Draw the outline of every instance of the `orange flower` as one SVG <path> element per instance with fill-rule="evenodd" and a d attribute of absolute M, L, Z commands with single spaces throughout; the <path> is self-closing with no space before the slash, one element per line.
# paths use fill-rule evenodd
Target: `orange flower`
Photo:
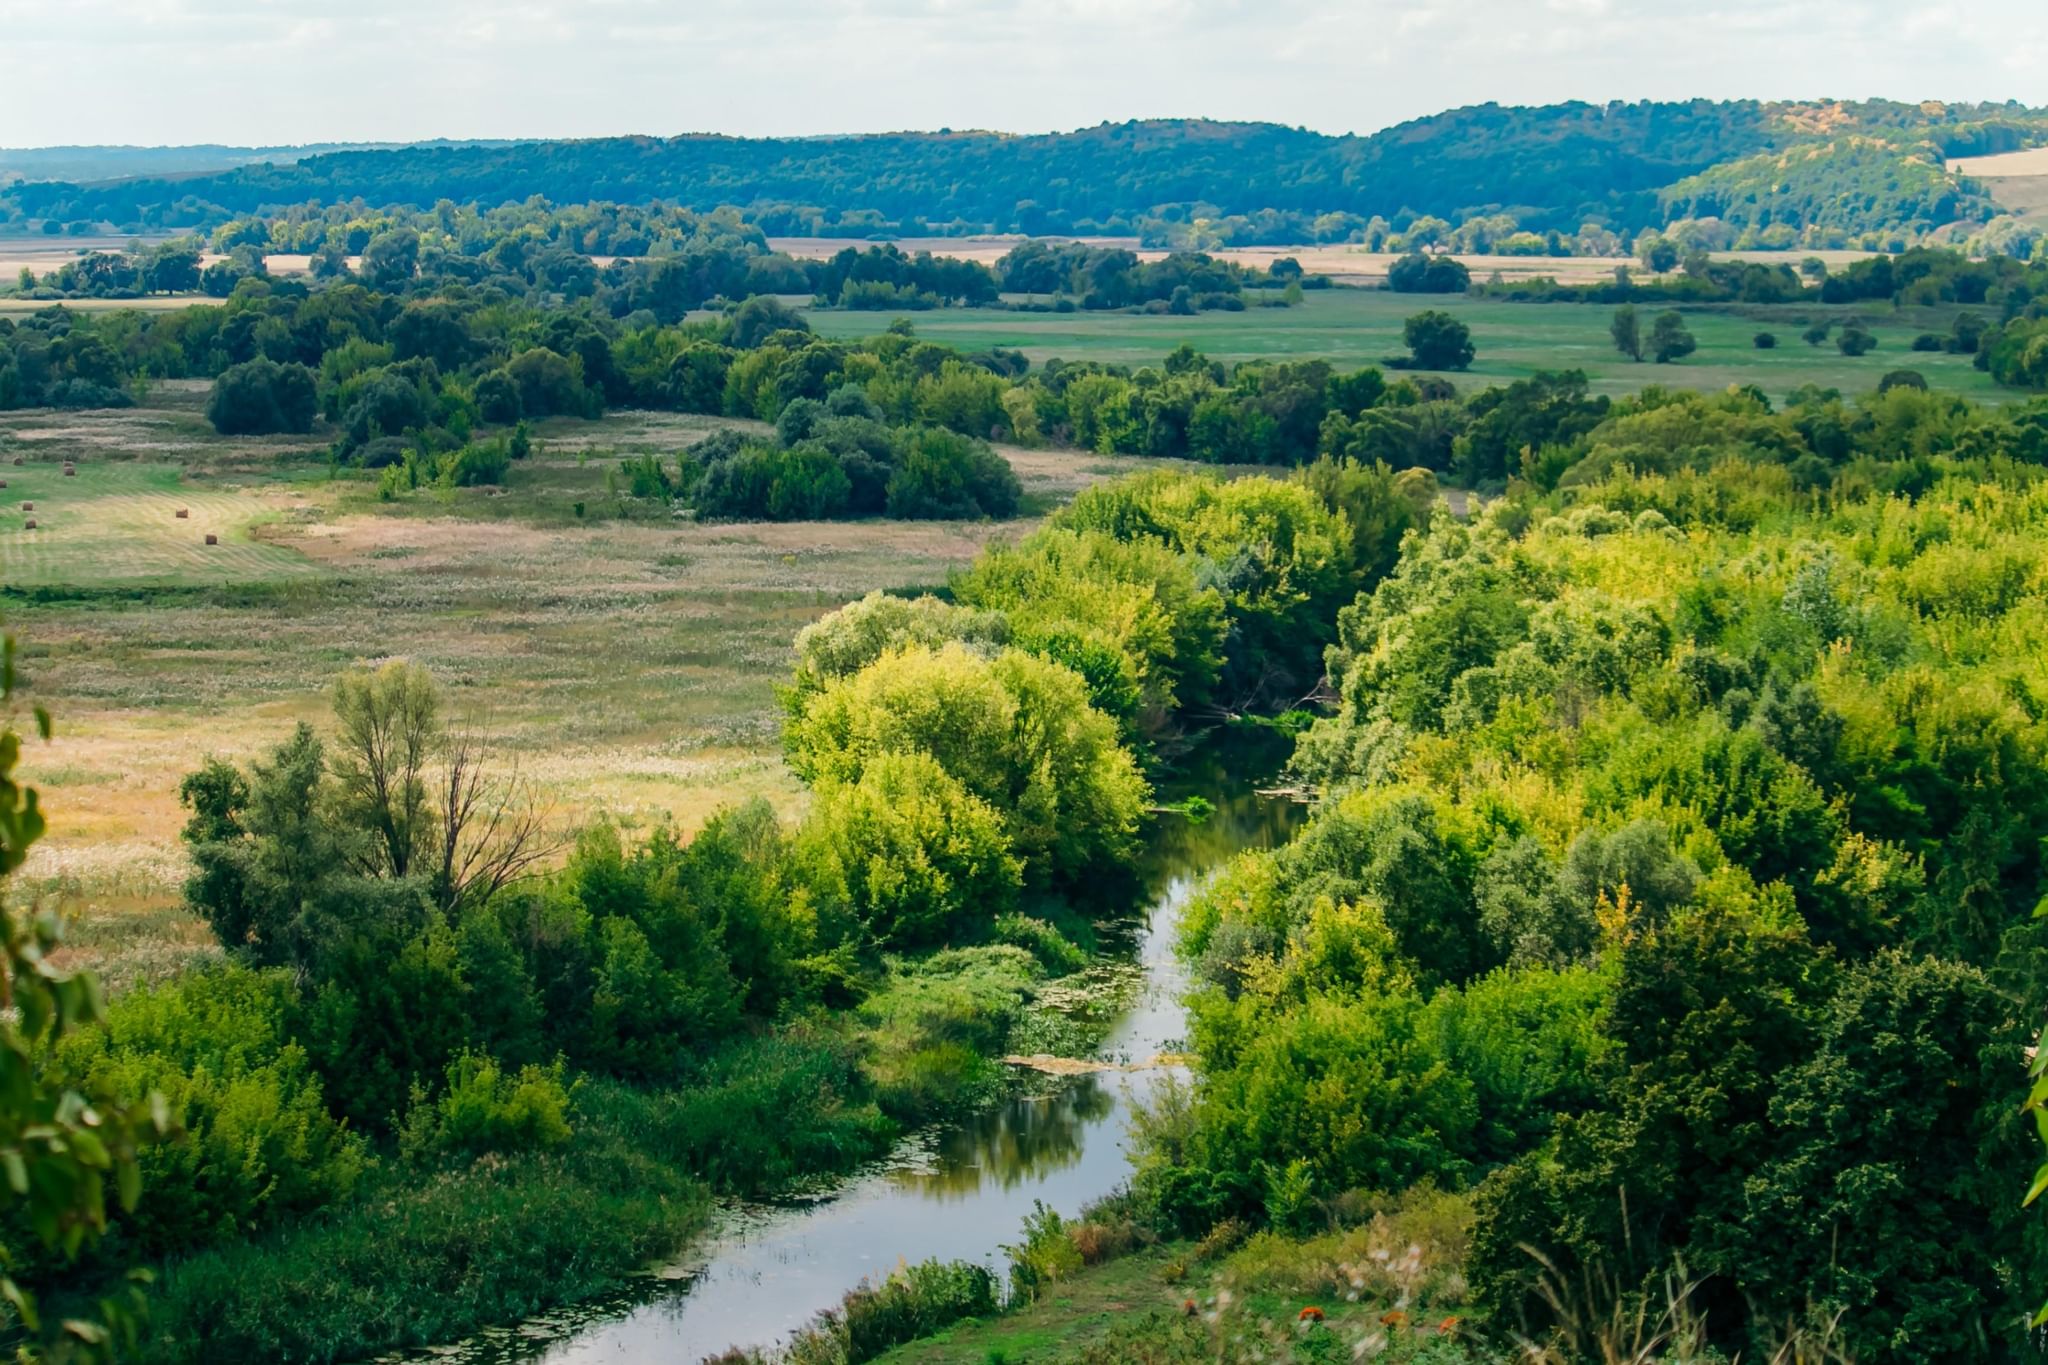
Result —
<path fill-rule="evenodd" d="M 1298 1315 L 1298 1321 L 1316 1323 L 1324 1322 L 1325 1316 L 1324 1311 L 1316 1306 L 1307 1306 L 1302 1309 Z"/>
<path fill-rule="evenodd" d="M 1405 1326 L 1408 1320 L 1408 1314 L 1398 1309 L 1383 1314 L 1379 1320 L 1382 1326 L 1397 1330 Z"/>
<path fill-rule="evenodd" d="M 1460 1327 L 1460 1319 L 1454 1315 L 1442 1320 L 1438 1329 L 1441 1334 L 1448 1336 L 1455 1335 Z"/>

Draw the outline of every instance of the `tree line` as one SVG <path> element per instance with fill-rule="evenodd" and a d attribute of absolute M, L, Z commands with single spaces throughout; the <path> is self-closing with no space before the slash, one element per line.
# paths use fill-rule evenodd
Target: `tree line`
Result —
<path fill-rule="evenodd" d="M 956 131 L 774 140 L 689 136 L 339 151 L 202 175 L 89 184 L 25 183 L 0 193 L 0 224 L 39 225 L 43 231 L 202 229 L 288 205 L 392 204 L 425 211 L 445 199 L 486 207 L 523 203 L 536 192 L 557 203 L 665 201 L 699 213 L 736 203 L 754 224 L 775 235 L 876 235 L 1016 231 L 1031 235 L 1132 235 L 1197 247 L 1264 241 L 1367 240 L 1376 217 L 1403 234 L 1419 219 L 1481 224 L 1512 211 L 1514 228 L 1477 230 L 1511 243 L 1516 234 L 1575 236 L 1588 226 L 1628 238 L 1689 214 L 1759 235 L 1760 245 L 1870 245 L 1932 225 L 1988 222 L 1998 209 L 1982 189 L 1941 169 L 1941 157 L 2039 141 L 2042 114 L 2017 105 L 1922 105 L 1883 101 L 1813 104 L 1696 101 L 1459 108 L 1364 136 L 1333 136 L 1268 124 L 1153 119 L 1029 137 Z M 1782 198 L 1800 210 L 1794 222 L 1755 206 Z"/>

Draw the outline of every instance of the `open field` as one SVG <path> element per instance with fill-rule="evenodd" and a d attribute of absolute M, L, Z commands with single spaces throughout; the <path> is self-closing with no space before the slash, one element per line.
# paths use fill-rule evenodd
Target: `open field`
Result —
<path fill-rule="evenodd" d="M 972 350 L 998 346 L 1020 349 L 1036 363 L 1056 357 L 1133 364 L 1155 363 L 1183 341 L 1221 360 L 1324 358 L 1344 368 L 1370 364 L 1404 352 L 1401 327 L 1407 316 L 1434 307 L 1453 313 L 1471 327 L 1478 355 L 1470 372 L 1448 376 L 1466 389 L 1523 377 L 1540 369 L 1583 368 L 1599 393 L 1622 394 L 1653 384 L 1712 390 L 1754 381 L 1776 398 L 1808 382 L 1866 393 L 1890 370 L 1907 366 L 1922 372 L 1931 385 L 1995 403 L 2008 396 L 1964 356 L 1909 351 L 1910 341 L 1920 331 L 1948 329 L 1947 313 L 1896 317 L 1889 308 L 1861 310 L 1879 339 L 1879 348 L 1863 357 L 1845 357 L 1831 344 L 1810 348 L 1798 336 L 1813 319 L 1850 316 L 1857 309 L 1795 306 L 1734 310 L 1724 307 L 1683 309 L 1700 349 L 1680 364 L 1632 364 L 1614 350 L 1607 330 L 1614 309 L 1607 305 L 1518 303 L 1465 296 L 1417 296 L 1366 290 L 1311 291 L 1299 307 L 1204 313 L 1194 316 L 1015 312 L 998 309 L 950 309 L 910 315 L 919 336 Z M 887 325 L 887 314 L 818 310 L 808 314 L 813 328 L 829 336 L 867 336 Z M 1776 350 L 1757 351 L 1751 338 L 1765 329 L 1779 336 Z M 1640 305 L 1647 321 L 1657 305 Z"/>
<path fill-rule="evenodd" d="M 780 760 L 774 696 L 797 628 L 868 590 L 939 584 L 992 536 L 1019 533 L 1025 524 L 893 523 L 702 525 L 627 505 L 607 489 L 606 476 L 622 453 L 676 450 L 718 423 L 674 414 L 622 413 L 598 424 L 552 423 L 505 491 L 426 492 L 383 505 L 365 479 L 335 479 L 291 440 L 213 437 L 196 417 L 201 386 L 166 386 L 156 407 L 128 411 L 0 416 L 0 475 L 7 479 L 0 530 L 5 624 L 20 637 L 29 698 L 56 713 L 56 739 L 29 747 L 24 773 L 46 791 L 53 833 L 35 852 L 23 883 L 75 911 L 74 949 L 121 984 L 166 973 L 211 948 L 204 928 L 179 908 L 178 780 L 210 752 L 243 761 L 282 741 L 298 720 L 325 721 L 327 688 L 344 668 L 398 655 L 429 665 L 462 707 L 485 715 L 508 760 L 547 791 L 564 823 L 604 813 L 632 828 L 667 819 L 689 828 L 723 804 L 760 795 L 791 811 L 802 792 Z M 1042 508 L 1131 463 L 1083 455 L 1014 451 L 1032 506 Z M 38 531 L 20 530 L 19 500 L 35 500 Z M 80 460 L 76 478 L 61 475 L 61 458 Z"/>
<path fill-rule="evenodd" d="M 2008 212 L 2020 217 L 2039 216 L 2048 212 L 2048 148 L 2036 148 L 2024 151 L 1957 160 L 1950 163 L 1951 169 L 1981 180 L 1995 201 Z"/>

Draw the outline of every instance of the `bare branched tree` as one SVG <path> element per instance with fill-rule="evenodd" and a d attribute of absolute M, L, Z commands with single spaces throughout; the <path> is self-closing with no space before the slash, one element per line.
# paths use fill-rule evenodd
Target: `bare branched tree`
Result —
<path fill-rule="evenodd" d="M 483 902 L 546 860 L 562 843 L 532 785 L 522 779 L 515 761 L 509 772 L 495 778 L 487 771 L 488 735 L 481 723 L 473 718 L 445 738 L 443 770 L 437 796 L 441 861 L 437 888 L 447 908 Z"/>
<path fill-rule="evenodd" d="M 364 833 L 351 856 L 360 874 L 379 878 L 429 877 L 434 897 L 446 909 L 481 902 L 549 857 L 561 844 L 536 793 L 514 767 L 504 774 L 492 771 L 490 734 L 478 718 L 468 717 L 453 729 L 446 725 L 440 690 L 425 667 L 396 660 L 375 670 L 347 674 L 337 683 L 334 706 L 341 733 L 330 767 L 338 783 L 338 801 L 350 824 Z"/>

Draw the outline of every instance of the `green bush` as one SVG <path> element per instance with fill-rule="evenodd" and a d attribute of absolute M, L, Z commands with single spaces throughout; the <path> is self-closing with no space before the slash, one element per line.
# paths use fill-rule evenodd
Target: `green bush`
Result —
<path fill-rule="evenodd" d="M 825 1311 L 814 1325 L 797 1334 L 778 1357 L 795 1365 L 861 1365 L 901 1345 L 930 1336 L 965 1319 L 992 1317 L 999 1311 L 996 1278 L 984 1265 L 933 1260 L 898 1268 L 877 1283 L 865 1280 L 845 1296 L 838 1308 Z M 758 1358 L 747 1354 L 734 1359 L 750 1361 Z"/>
<path fill-rule="evenodd" d="M 1051 974 L 1064 975 L 1079 971 L 1090 963 L 1089 954 L 1045 920 L 1018 913 L 1005 913 L 996 917 L 992 926 L 992 936 L 995 942 L 1025 949 Z"/>
<path fill-rule="evenodd" d="M 1003 815 L 1013 850 L 1032 879 L 1052 878 L 1070 883 L 1090 869 L 1115 866 L 1129 853 L 1149 791 L 1110 720 L 1090 706 L 1084 681 L 1071 670 L 1013 649 L 986 660 L 955 643 L 936 651 L 916 647 L 885 656 L 861 672 L 825 685 L 786 728 L 785 741 L 792 764 L 805 779 L 825 788 L 857 784 L 870 763 L 886 753 L 927 754 L 971 795 Z"/>
<path fill-rule="evenodd" d="M 980 440 L 936 427 L 915 431 L 906 437 L 887 485 L 887 515 L 901 519 L 944 519 L 1007 518 L 1016 515 L 1022 488 L 1009 462 Z"/>
<path fill-rule="evenodd" d="M 1019 863 L 1011 856 L 1005 823 L 997 811 L 970 793 L 927 753 L 882 753 L 867 762 L 854 781 L 824 787 L 803 829 L 798 857 L 808 865 L 808 882 L 826 899 L 845 905 L 878 941 L 898 948 L 941 943 L 966 935 L 1003 913 L 1014 900 L 1021 881 Z"/>
<path fill-rule="evenodd" d="M 448 1065 L 446 1089 L 435 1097 L 416 1086 L 411 1109 L 399 1134 L 400 1152 L 415 1161 L 452 1156 L 474 1157 L 485 1153 L 518 1154 L 559 1147 L 572 1137 L 567 1117 L 570 1101 L 561 1061 L 548 1068 L 530 1064 L 512 1073 L 488 1057 L 465 1052 Z"/>
<path fill-rule="evenodd" d="M 224 435 L 286 433 L 308 432 L 319 409 L 315 376 L 307 366 L 293 362 L 281 364 L 259 357 L 225 369 L 215 382 L 207 407 L 207 416 L 216 431 Z"/>
<path fill-rule="evenodd" d="M 72 1034 L 53 1061 L 59 1072 L 130 1096 L 160 1093 L 183 1138 L 143 1149 L 141 1167 L 146 1198 L 118 1221 L 114 1246 L 153 1257 L 254 1233 L 285 1218 L 319 1210 L 347 1197 L 362 1179 L 370 1160 L 364 1142 L 328 1113 L 321 1082 L 291 1030 L 294 988 L 288 973 L 227 966 L 194 973 L 177 982 L 125 995 L 111 1009 L 105 1028 Z"/>

